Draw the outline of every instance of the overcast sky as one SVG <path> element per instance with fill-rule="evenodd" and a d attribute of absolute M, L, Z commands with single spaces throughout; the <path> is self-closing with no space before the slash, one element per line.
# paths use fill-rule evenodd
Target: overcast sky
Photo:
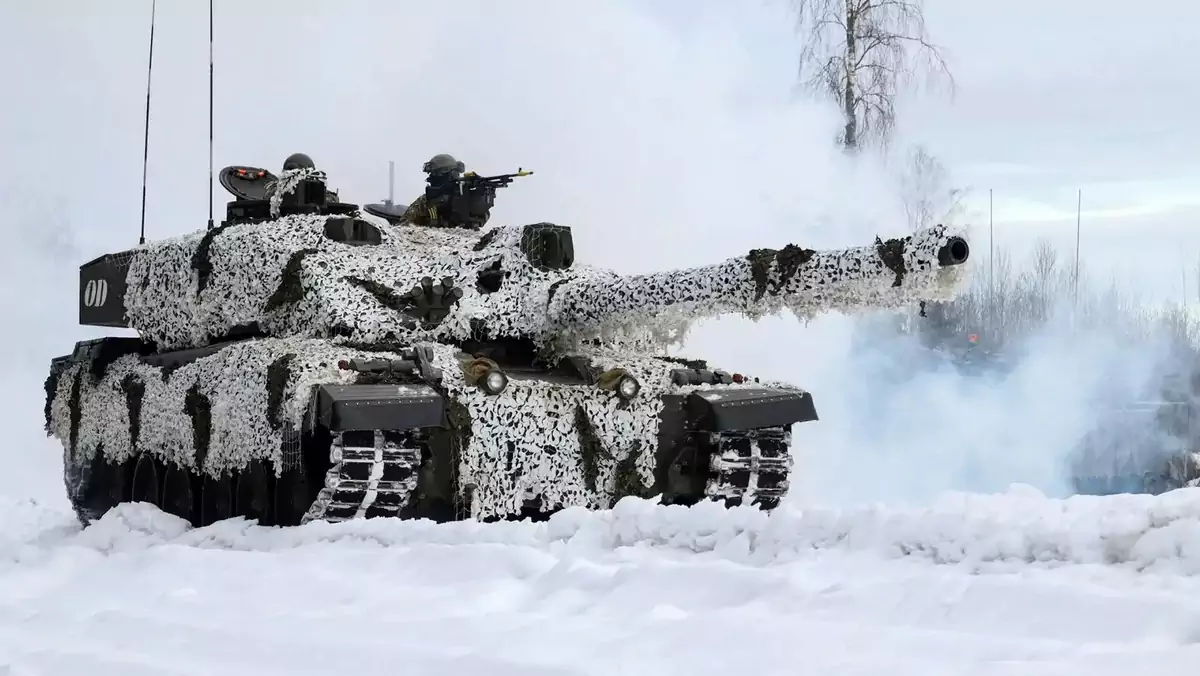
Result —
<path fill-rule="evenodd" d="M 783 0 L 612 0 L 604 3 L 543 0 L 400 2 L 393 0 L 216 0 L 216 165 L 257 164 L 276 171 L 290 152 L 308 152 L 348 202 L 375 202 L 387 194 L 387 161 L 397 161 L 397 199 L 405 202 L 421 190 L 420 163 L 437 152 L 451 152 L 480 172 L 537 171 L 501 193 L 495 221 L 557 221 L 574 226 L 581 260 L 628 272 L 698 264 L 789 241 L 821 247 L 855 245 L 905 230 L 892 171 L 871 156 L 851 167 L 830 143 L 840 123 L 831 105 L 796 96 L 794 58 L 801 47 Z M 970 187 L 976 252 L 986 251 L 988 188 L 994 188 L 997 241 L 1020 248 L 1042 234 L 1071 254 L 1075 228 L 1075 190 L 1083 188 L 1083 257 L 1095 273 L 1135 280 L 1161 297 L 1182 295 L 1185 267 L 1195 304 L 1200 242 L 1200 137 L 1190 119 L 1200 96 L 1191 64 L 1190 33 L 1200 22 L 1200 4 L 1178 0 L 1148 0 L 1133 6 L 1113 0 L 994 1 L 929 0 L 926 18 L 934 41 L 944 46 L 958 85 L 957 97 L 909 97 L 901 102 L 897 151 L 919 141 L 944 160 L 956 183 Z M 150 0 L 0 0 L 0 149 L 0 220 L 10 244 L 0 252 L 5 316 L 29 329 L 6 332 L 3 346 L 28 364 L 27 391 L 44 377 L 46 360 L 96 331 L 75 326 L 78 263 L 137 243 Z M 152 239 L 202 228 L 207 217 L 207 3 L 158 3 L 146 234 Z M 699 335 L 692 345 L 725 363 L 763 365 L 772 344 L 802 349 L 811 334 L 791 319 Z M 814 362 L 777 375 L 817 379 Z M 228 197 L 218 185 L 213 197 L 218 221 Z M 36 391 L 24 405 L 40 417 Z"/>
<path fill-rule="evenodd" d="M 558 182 L 569 183 L 624 153 L 623 173 L 608 185 L 577 185 L 592 194 L 586 203 L 563 207 L 581 228 L 603 192 L 614 201 L 637 202 L 676 169 L 694 172 L 700 167 L 650 155 L 693 140 L 704 178 L 685 179 L 689 204 L 661 203 L 659 216 L 683 224 L 703 204 L 719 210 L 738 199 L 789 202 L 779 191 L 807 189 L 765 178 L 762 192 L 739 196 L 715 187 L 730 174 L 777 171 L 820 173 L 826 169 L 823 154 L 799 153 L 788 143 L 817 143 L 829 136 L 830 112 L 796 99 L 794 58 L 800 45 L 784 0 L 618 0 L 601 4 L 527 1 L 418 3 L 294 0 L 237 3 L 217 0 L 217 164 L 260 163 L 274 168 L 292 150 L 305 150 L 334 173 L 334 183 L 359 201 L 381 198 L 386 192 L 386 161 L 399 161 L 398 190 L 419 190 L 418 165 L 427 155 L 446 149 L 492 172 L 539 160 L 539 177 L 503 196 L 517 215 L 527 206 L 543 217 L 563 219 L 546 200 Z M 920 141 L 944 160 L 958 183 L 971 188 L 972 221 L 986 226 L 989 189 L 994 189 L 998 239 L 1018 243 L 1033 231 L 1073 249 L 1076 189 L 1083 189 L 1086 260 L 1124 276 L 1157 275 L 1153 290 L 1172 294 L 1180 265 L 1196 266 L 1200 233 L 1200 136 L 1188 120 L 1196 93 L 1186 30 L 1200 23 L 1200 5 L 1179 0 L 1150 0 L 1133 12 L 1116 0 L 982 3 L 927 0 L 928 29 L 949 60 L 959 88 L 953 100 L 938 94 L 902 101 L 897 151 Z M 142 116 L 149 1 L 1 0 L 5 91 L 15 95 L 0 117 L 0 135 L 9 163 L 5 184 L 56 186 L 68 176 L 85 184 L 54 192 L 90 255 L 105 248 L 91 238 L 99 227 L 109 238 L 135 230 L 139 205 Z M 205 214 L 207 13 L 204 2 L 159 5 L 149 207 L 152 235 L 188 230 Z M 720 163 L 732 153 L 750 163 L 742 168 Z M 737 153 L 735 134 L 756 136 Z M 226 198 L 218 186 L 217 211 Z"/>

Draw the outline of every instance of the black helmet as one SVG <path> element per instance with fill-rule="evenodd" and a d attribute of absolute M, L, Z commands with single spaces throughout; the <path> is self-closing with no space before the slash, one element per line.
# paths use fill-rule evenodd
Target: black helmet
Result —
<path fill-rule="evenodd" d="M 462 174 L 465 170 L 465 166 L 463 162 L 457 160 L 452 156 L 448 154 L 439 154 L 434 156 L 421 167 L 425 173 L 433 175 L 448 174 Z"/>
<path fill-rule="evenodd" d="M 283 170 L 286 171 L 302 168 L 314 169 L 315 165 L 310 157 L 303 153 L 294 153 L 287 158 L 283 166 Z"/>

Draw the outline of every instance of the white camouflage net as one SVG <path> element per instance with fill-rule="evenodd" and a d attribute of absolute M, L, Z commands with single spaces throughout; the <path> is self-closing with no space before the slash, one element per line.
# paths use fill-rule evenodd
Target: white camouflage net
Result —
<path fill-rule="evenodd" d="M 86 465 L 101 447 L 111 463 L 122 463 L 136 452 L 131 442 L 130 406 L 123 382 L 132 374 L 144 388 L 141 398 L 137 448 L 171 464 L 217 478 L 226 471 L 240 470 L 253 460 L 267 460 L 281 468 L 284 427 L 274 429 L 267 417 L 268 401 L 267 371 L 272 363 L 288 354 L 297 355 L 290 365 L 290 379 L 281 399 L 280 418 L 299 429 L 314 384 L 349 382 L 349 372 L 337 368 L 339 358 L 399 357 L 385 353 L 370 354 L 332 346 L 320 340 L 268 339 L 235 344 L 208 356 L 169 371 L 142 362 L 137 355 L 122 356 L 107 367 L 98 382 L 89 374 L 90 362 L 71 365 L 60 377 L 51 407 L 51 432 L 67 447 L 70 437 L 72 387 L 77 376 L 81 378 L 79 406 L 81 415 L 73 461 L 80 466 Z M 213 417 L 207 455 L 200 463 L 196 457 L 192 418 L 187 411 L 187 392 L 195 386 L 209 401 Z"/>
<path fill-rule="evenodd" d="M 580 264 L 562 272 L 535 269 L 520 249 L 522 226 L 504 226 L 483 235 L 473 231 L 401 226 L 362 216 L 382 234 L 380 245 L 350 245 L 325 234 L 326 216 L 294 215 L 264 223 L 232 225 L 148 244 L 136 250 L 129 268 L 125 301 L 129 323 L 162 351 L 204 346 L 251 325 L 275 337 L 238 343 L 167 373 L 130 355 L 111 363 L 98 383 L 84 373 L 80 391 L 80 420 L 72 465 L 84 466 L 101 449 L 111 462 L 122 462 L 140 449 L 175 465 L 215 477 L 259 459 L 283 466 L 281 448 L 287 428 L 268 421 L 268 369 L 279 357 L 294 355 L 281 414 L 297 430 L 315 385 L 351 379 L 336 363 L 349 358 L 400 358 L 396 353 L 365 352 L 351 345 L 377 344 L 429 345 L 444 376 L 439 385 L 454 404 L 464 406 L 470 419 L 470 441 L 460 460 L 460 486 L 472 486 L 474 518 L 518 513 L 527 497 L 540 496 L 545 507 L 611 506 L 619 465 L 637 452 L 635 469 L 642 486 L 652 486 L 662 393 L 713 387 L 794 387 L 776 383 L 677 387 L 670 380 L 679 364 L 647 356 L 682 336 L 690 322 L 728 312 L 756 317 L 786 309 L 807 317 L 822 311 L 890 307 L 952 297 L 963 277 L 963 266 L 937 269 L 938 250 L 952 235 L 941 227 L 913 235 L 903 251 L 885 261 L 876 245 L 823 253 L 789 247 L 698 268 L 628 278 Z M 580 356 L 599 371 L 622 367 L 641 381 L 642 393 L 628 405 L 593 385 L 571 385 L 513 377 L 503 394 L 487 395 L 465 381 L 453 341 L 523 336 L 563 354 Z M 425 325 L 406 312 L 396 300 L 426 278 L 451 278 L 463 295 L 443 321 Z M 69 447 L 72 388 L 76 372 L 88 367 L 75 364 L 61 376 L 52 404 L 51 431 Z M 205 457 L 197 459 L 187 392 L 195 386 L 210 401 L 213 425 Z M 128 396 L 122 384 L 130 375 L 145 384 L 136 450 L 132 442 Z M 503 270 L 501 288 L 488 294 L 476 284 L 482 271 Z M 273 196 L 294 188 L 306 175 L 301 171 L 281 177 Z M 585 438 L 598 440 L 601 451 L 588 450 Z M 603 348 L 583 343 L 598 336 L 606 341 Z"/>
<path fill-rule="evenodd" d="M 874 246 L 817 253 L 787 274 L 785 256 L 767 257 L 758 267 L 744 256 L 711 266 L 629 277 L 582 265 L 563 271 L 539 271 L 519 250 L 521 226 L 498 226 L 478 252 L 479 232 L 395 225 L 372 219 L 384 239 L 376 246 L 351 246 L 325 237 L 325 216 L 289 216 L 269 223 L 233 225 L 206 236 L 202 231 L 138 248 L 129 270 L 126 304 L 130 325 L 165 350 L 205 345 L 239 327 L 255 322 L 271 336 L 330 337 L 337 331 L 350 342 L 457 340 L 480 336 L 481 325 L 489 336 L 526 336 L 543 343 L 575 344 L 598 336 L 616 345 L 661 346 L 678 340 L 693 321 L 730 312 L 757 317 L 787 309 L 806 317 L 828 310 L 848 311 L 895 307 L 952 298 L 962 283 L 965 266 L 936 268 L 937 251 L 953 235 L 940 227 L 915 234 L 903 253 L 904 269 L 900 286 Z M 400 296 L 419 284 L 422 278 L 451 278 L 464 294 L 442 323 L 426 328 L 364 288 L 363 281 Z M 270 307 L 290 260 L 297 269 L 293 301 Z M 487 294 L 475 286 L 481 272 L 498 264 L 505 275 L 500 290 Z M 202 287 L 193 261 L 203 257 L 211 268 Z M 763 294 L 757 294 L 756 271 L 763 273 Z M 196 256 L 204 239 L 208 255 Z"/>
<path fill-rule="evenodd" d="M 89 375 L 89 362 L 70 366 L 60 377 L 51 406 L 51 432 L 69 449 L 72 391 L 77 373 L 81 379 L 76 450 L 66 460 L 77 467 L 86 467 L 100 449 L 113 465 L 127 460 L 140 450 L 170 464 L 216 478 L 226 472 L 240 470 L 254 460 L 270 461 L 279 473 L 284 465 L 281 451 L 287 426 L 273 427 L 268 418 L 268 368 L 275 360 L 294 354 L 280 406 L 280 420 L 299 430 L 317 384 L 351 382 L 352 372 L 337 368 L 342 359 L 401 358 L 397 353 L 354 350 L 311 339 L 264 339 L 240 342 L 169 372 L 142 362 L 136 354 L 122 357 L 110 364 L 98 382 Z M 562 385 L 534 379 L 512 379 L 506 391 L 492 396 L 467 383 L 455 347 L 428 343 L 434 352 L 434 364 L 444 373 L 440 384 L 452 401 L 466 407 L 470 417 L 470 438 L 459 464 L 460 486 L 474 485 L 472 517 L 481 518 L 519 513 L 527 497 L 540 496 L 546 506 L 608 507 L 614 501 L 619 463 L 638 452 L 634 466 L 642 487 L 654 484 L 654 457 L 663 393 L 715 387 L 733 388 L 760 387 L 757 383 L 676 387 L 669 378 L 678 363 L 596 350 L 585 357 L 601 371 L 621 366 L 642 383 L 641 395 L 624 407 L 613 394 L 590 385 Z M 187 409 L 187 393 L 194 385 L 210 400 L 212 427 L 205 458 L 196 458 L 192 418 Z M 130 403 L 122 383 L 132 374 L 143 386 L 136 450 L 131 442 Z M 604 451 L 587 457 L 575 408 L 580 407 Z M 595 467 L 594 490 L 586 478 L 588 463 Z"/>

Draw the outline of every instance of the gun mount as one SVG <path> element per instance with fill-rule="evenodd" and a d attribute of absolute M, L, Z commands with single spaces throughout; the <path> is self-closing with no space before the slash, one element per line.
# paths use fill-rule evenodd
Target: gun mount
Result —
<path fill-rule="evenodd" d="M 567 506 L 606 508 L 625 495 L 658 496 L 666 503 L 690 504 L 702 499 L 774 509 L 789 488 L 791 424 L 817 419 L 811 394 L 793 385 L 767 382 L 665 354 L 664 349 L 695 319 L 734 312 L 756 317 L 786 309 L 808 316 L 826 310 L 852 311 L 952 298 L 969 254 L 966 240 L 941 226 L 868 246 L 821 252 L 794 246 L 756 250 L 714 265 L 628 277 L 577 263 L 570 227 L 547 223 L 496 226 L 486 231 L 397 225 L 339 201 L 310 162 L 273 177 L 261 168 L 231 167 L 222 172 L 222 184 L 236 196 L 222 225 L 95 259 L 80 268 L 80 323 L 132 328 L 140 337 L 88 340 L 52 363 L 47 386 L 47 430 L 63 443 L 67 492 L 85 521 L 121 501 L 145 500 L 200 524 L 239 514 L 282 525 L 377 516 L 494 519 L 544 515 Z"/>

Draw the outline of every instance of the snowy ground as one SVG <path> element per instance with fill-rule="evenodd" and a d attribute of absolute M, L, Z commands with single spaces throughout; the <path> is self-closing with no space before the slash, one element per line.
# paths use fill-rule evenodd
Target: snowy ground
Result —
<path fill-rule="evenodd" d="M 140 504 L 120 509 L 82 532 L 60 507 L 6 499 L 0 507 L 0 673 L 17 675 L 280 674 L 710 675 L 883 674 L 1090 674 L 1192 674 L 1200 660 L 1200 488 L 1156 497 L 1073 498 L 1063 502 L 1020 491 L 998 496 L 951 496 L 929 510 L 782 510 L 769 517 L 750 510 L 672 509 L 630 499 L 608 514 L 563 513 L 548 524 L 444 525 L 382 521 L 276 530 L 236 521 L 190 531 L 172 517 Z"/>

